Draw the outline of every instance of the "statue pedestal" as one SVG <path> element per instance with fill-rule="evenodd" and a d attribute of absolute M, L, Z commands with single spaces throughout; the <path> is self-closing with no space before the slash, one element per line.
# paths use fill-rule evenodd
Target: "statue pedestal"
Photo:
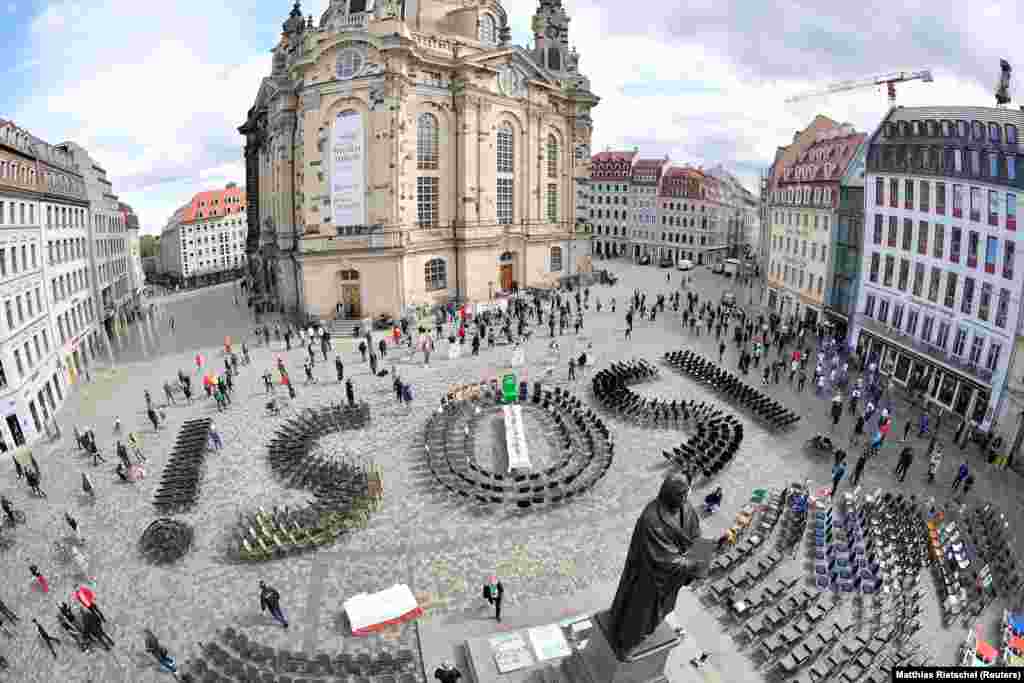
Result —
<path fill-rule="evenodd" d="M 572 656 L 563 661 L 563 672 L 575 683 L 669 683 L 664 673 L 668 656 L 681 640 L 673 629 L 663 622 L 625 661 L 619 658 L 607 636 L 609 619 L 608 610 L 594 614 L 593 620 L 598 624 L 590 634 L 589 642 L 584 650 L 574 652 Z"/>

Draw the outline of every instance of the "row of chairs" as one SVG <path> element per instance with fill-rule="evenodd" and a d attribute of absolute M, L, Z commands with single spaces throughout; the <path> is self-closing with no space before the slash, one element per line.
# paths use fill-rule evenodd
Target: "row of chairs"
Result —
<path fill-rule="evenodd" d="M 228 626 L 221 632 L 220 639 L 227 647 L 215 640 L 203 644 L 201 656 L 192 660 L 189 667 L 191 674 L 203 681 L 244 681 L 248 683 L 324 683 L 328 677 L 338 680 L 370 681 L 400 683 L 411 683 L 420 680 L 416 673 L 417 659 L 411 650 L 402 648 L 395 655 L 385 651 L 372 658 L 368 653 L 353 654 L 343 653 L 333 656 L 327 653 L 319 653 L 314 656 L 274 648 L 257 643 Z"/>
<path fill-rule="evenodd" d="M 906 640 L 912 626 L 908 624 L 904 629 L 893 626 L 882 627 L 865 634 L 846 633 L 833 650 L 817 658 L 807 669 L 796 676 L 783 678 L 786 682 L 801 683 L 819 683 L 837 680 L 849 682 L 864 681 L 879 683 L 890 680 L 889 675 L 894 663 L 903 666 L 923 666 L 927 658 L 910 650 Z"/>
<path fill-rule="evenodd" d="M 816 663 L 821 656 L 829 654 L 842 637 L 854 627 L 853 620 L 842 620 L 828 624 L 828 617 L 834 613 L 840 603 L 836 598 L 818 602 L 808 607 L 802 616 L 793 620 L 781 629 L 764 640 L 761 647 L 761 652 L 764 657 L 762 669 L 779 671 L 785 677 L 794 675 L 806 665 Z"/>
<path fill-rule="evenodd" d="M 186 421 L 179 432 L 170 458 L 163 471 L 160 484 L 155 495 L 154 504 L 161 511 L 165 513 L 188 510 L 197 503 L 203 463 L 208 444 L 211 421 L 208 417 Z"/>
<path fill-rule="evenodd" d="M 370 405 L 364 402 L 354 406 L 338 404 L 323 407 L 317 410 L 310 408 L 290 419 L 279 428 L 269 445 L 269 458 L 271 466 L 275 473 L 291 485 L 307 488 L 320 481 L 337 479 L 336 475 L 344 475 L 349 473 L 340 470 L 339 462 L 322 456 L 311 456 L 312 447 L 318 439 L 328 434 L 363 428 L 370 422 Z"/>
<path fill-rule="evenodd" d="M 1022 581 L 1020 566 L 1014 551 L 1015 544 L 1012 539 L 1010 525 L 1004 513 L 990 503 L 973 510 L 972 524 L 976 530 L 975 540 L 979 553 L 990 567 L 999 590 L 1004 595 L 1012 595 L 1021 587 Z"/>
<path fill-rule="evenodd" d="M 681 426 L 690 425 L 695 432 L 690 439 L 671 451 L 662 451 L 662 457 L 686 470 L 711 478 L 723 469 L 737 454 L 743 438 L 743 426 L 736 417 L 725 413 L 715 406 L 695 401 L 667 401 L 655 398 L 644 399 L 629 388 L 633 384 L 657 377 L 657 369 L 642 359 L 625 363 L 615 363 L 595 374 L 592 385 L 595 396 L 606 409 L 640 424 Z"/>
<path fill-rule="evenodd" d="M 557 462 L 541 471 L 528 474 L 504 474 L 487 470 L 476 464 L 473 452 L 473 432 L 470 426 L 483 401 L 450 401 L 427 421 L 425 450 L 428 467 L 436 481 L 451 493 L 465 500 L 487 505 L 512 503 L 521 508 L 567 501 L 585 493 L 607 473 L 612 463 L 614 448 L 608 428 L 593 411 L 583 405 L 578 398 L 559 388 L 548 392 L 538 383 L 534 383 L 532 399 L 550 414 L 556 425 L 564 451 Z M 524 402 L 530 397 L 521 397 Z"/>
<path fill-rule="evenodd" d="M 880 576 L 884 589 L 891 592 L 906 590 L 916 585 L 921 570 L 927 560 L 927 546 L 928 530 L 922 510 L 915 497 L 908 497 L 901 494 L 886 493 L 882 495 L 873 495 L 858 508 L 856 513 L 862 520 L 866 538 L 871 542 L 880 564 Z"/>
<path fill-rule="evenodd" d="M 709 359 L 689 349 L 665 353 L 665 360 L 671 367 L 694 378 L 700 383 L 705 384 L 731 401 L 749 409 L 758 417 L 776 429 L 789 427 L 799 421 L 800 416 L 784 406 L 778 401 L 746 383 L 736 375 L 726 370 Z"/>

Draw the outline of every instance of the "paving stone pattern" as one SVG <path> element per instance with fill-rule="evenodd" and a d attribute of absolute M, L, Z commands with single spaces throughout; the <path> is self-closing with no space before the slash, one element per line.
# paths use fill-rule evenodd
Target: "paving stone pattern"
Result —
<path fill-rule="evenodd" d="M 160 300 L 157 320 L 130 327 L 126 339 L 117 344 L 121 361 L 115 371 L 100 372 L 71 399 L 59 415 L 65 436 L 60 443 L 36 447 L 48 499 L 31 498 L 10 467 L 4 469 L 3 491 L 28 518 L 0 559 L 5 582 L 0 595 L 22 618 L 15 638 L 0 647 L 11 663 L 11 680 L 134 682 L 165 680 L 143 648 L 142 628 L 151 627 L 180 662 L 199 654 L 198 641 L 212 641 L 228 625 L 271 647 L 314 655 L 319 652 L 417 650 L 414 624 L 394 633 L 356 639 L 346 634 L 341 602 L 355 593 L 407 582 L 426 606 L 426 619 L 458 620 L 487 613 L 480 591 L 485 577 L 497 572 L 506 587 L 506 613 L 533 598 L 556 597 L 619 576 L 634 522 L 643 505 L 655 495 L 666 468 L 660 453 L 679 442 L 679 432 L 611 422 L 617 450 L 611 470 L 589 493 L 565 506 L 535 510 L 480 510 L 437 492 L 423 466 L 422 435 L 426 419 L 450 385 L 488 379 L 510 364 L 511 349 L 505 347 L 449 362 L 442 342 L 429 367 L 391 353 L 381 364 L 413 384 L 416 398 L 409 407 L 395 400 L 390 378 L 373 378 L 357 353 L 345 353 L 346 376 L 354 377 L 357 399 L 371 402 L 372 424 L 345 435 L 348 451 L 384 466 L 384 501 L 366 528 L 315 554 L 253 566 L 225 561 L 228 532 L 241 512 L 257 505 L 305 505 L 310 493 L 283 487 L 269 471 L 266 444 L 289 410 L 277 418 L 267 417 L 261 375 L 280 355 L 296 381 L 295 410 L 344 399 L 344 385 L 336 383 L 334 365 L 317 359 L 315 385 L 305 386 L 300 369 L 305 351 L 250 345 L 254 365 L 242 368 L 231 407 L 220 414 L 210 398 L 167 407 L 167 423 L 156 433 L 145 418 L 143 389 L 162 398 L 162 382 L 183 369 L 199 379 L 192 359 L 199 349 L 216 369 L 223 366 L 222 339 L 246 340 L 255 322 L 233 304 L 231 284 Z M 617 359 L 646 358 L 654 363 L 668 350 L 689 346 L 712 356 L 715 338 L 680 333 L 678 319 L 669 312 L 652 323 L 638 321 L 630 343 L 623 344 L 625 301 L 635 286 L 652 294 L 669 291 L 663 270 L 613 263 L 620 284 L 591 289 L 606 305 L 602 313 L 589 312 L 581 336 L 562 335 L 556 360 L 550 352 L 545 328 L 527 345 L 525 379 L 568 387 L 593 406 L 587 371 L 567 382 L 568 360 L 591 343 L 596 368 Z M 753 488 L 810 478 L 824 485 L 832 463 L 806 454 L 801 445 L 815 430 L 826 430 L 828 407 L 809 394 L 798 396 L 783 386 L 768 389 L 807 418 L 790 434 L 772 434 L 742 415 L 746 439 L 734 461 L 714 480 L 727 491 L 722 513 L 704 523 L 709 535 L 722 532 Z M 194 549 L 177 564 L 152 567 L 140 557 L 136 542 L 155 515 L 151 501 L 180 425 L 197 417 L 212 417 L 223 437 L 224 449 L 207 456 L 198 506 L 178 517 L 195 528 Z M 76 578 L 52 553 L 53 541 L 64 533 L 64 511 L 78 518 L 96 583 L 98 601 L 109 618 L 116 649 L 84 656 L 63 644 L 53 659 L 30 628 L 34 616 L 56 635 L 55 604 L 73 590 Z M 142 435 L 149 477 L 136 484 L 120 484 L 114 473 L 114 417 Z M 976 493 L 1002 505 L 1012 519 L 1022 519 L 1016 476 L 988 470 L 974 455 Z M 681 395 L 729 408 L 688 379 L 667 373 L 636 391 L 670 399 Z M 93 426 L 108 463 L 95 469 L 71 444 L 71 426 Z M 279 589 L 292 627 L 284 630 L 259 611 L 259 579 Z M 890 486 L 897 445 L 889 445 L 865 473 L 865 487 Z M 951 663 L 962 629 L 941 631 L 937 621 L 927 621 L 940 662 Z M 948 483 L 927 488 L 920 457 L 904 486 L 909 491 L 947 497 Z M 695 287 L 716 301 L 725 281 L 703 270 L 694 272 Z M 49 596 L 30 590 L 29 563 L 37 563 L 52 585 Z M 94 503 L 80 495 L 80 473 L 90 472 L 98 494 Z M 949 482 L 960 461 L 948 451 L 938 481 Z M 895 407 L 896 432 L 909 412 L 902 403 Z M 606 304 L 615 296 L 619 311 L 612 316 Z M 431 677 L 438 660 L 421 663 Z M 735 363 L 734 346 L 726 354 L 726 364 Z M 169 316 L 178 322 L 170 334 Z M 850 430 L 848 415 L 840 428 Z"/>

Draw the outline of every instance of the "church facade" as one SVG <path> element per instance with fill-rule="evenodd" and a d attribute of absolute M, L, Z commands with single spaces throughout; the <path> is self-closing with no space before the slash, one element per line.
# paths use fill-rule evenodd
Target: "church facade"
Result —
<path fill-rule="evenodd" d="M 320 319 L 401 314 L 410 306 L 458 301 L 487 301 L 502 289 L 544 285 L 589 268 L 589 249 L 572 248 L 572 241 L 587 234 L 577 228 L 576 189 L 589 171 L 592 108 L 598 103 L 568 41 L 569 18 L 559 0 L 541 0 L 531 24 L 535 44 L 532 50 L 510 45 L 508 16 L 496 0 L 390 0 L 372 5 L 364 0 L 333 0 L 317 25 L 295 5 L 274 51 L 272 73 L 264 79 L 244 125 L 247 193 L 247 251 L 257 305 Z"/>

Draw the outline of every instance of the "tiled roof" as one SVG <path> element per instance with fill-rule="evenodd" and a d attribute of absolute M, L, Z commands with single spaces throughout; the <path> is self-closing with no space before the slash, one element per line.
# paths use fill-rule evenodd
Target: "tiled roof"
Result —
<path fill-rule="evenodd" d="M 622 161 L 631 162 L 638 152 L 633 151 L 605 151 L 592 156 L 592 162 Z"/>
<path fill-rule="evenodd" d="M 965 120 L 1009 124 L 1024 128 L 1024 112 L 1017 108 L 1004 108 L 969 106 L 948 106 L 904 107 L 900 106 L 891 110 L 886 120 L 892 122 L 922 120 Z"/>
<path fill-rule="evenodd" d="M 245 188 L 235 186 L 217 190 L 197 193 L 185 207 L 180 221 L 186 223 L 217 216 L 223 216 L 232 213 L 240 213 L 245 210 L 246 202 Z M 227 198 L 234 198 L 240 200 L 236 203 L 225 203 Z"/>
<path fill-rule="evenodd" d="M 868 135 L 864 133 L 854 133 L 843 137 L 817 140 L 805 149 L 800 155 L 796 162 L 790 166 L 794 168 L 811 166 L 815 171 L 813 177 L 806 178 L 796 177 L 787 178 L 783 175 L 779 177 L 778 182 L 782 184 L 806 182 L 836 182 L 840 180 L 854 158 L 859 147 L 867 139 Z M 815 153 L 820 150 L 824 151 L 834 149 L 833 153 L 824 159 L 816 160 Z"/>

